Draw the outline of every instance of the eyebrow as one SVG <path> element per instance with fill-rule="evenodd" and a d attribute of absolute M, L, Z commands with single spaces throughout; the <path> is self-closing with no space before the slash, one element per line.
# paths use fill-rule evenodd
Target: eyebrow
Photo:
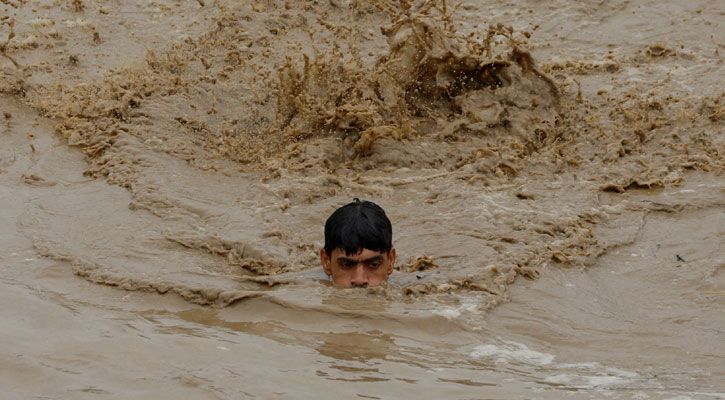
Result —
<path fill-rule="evenodd" d="M 339 262 L 355 262 L 355 263 L 359 262 L 363 262 L 363 263 L 375 261 L 383 259 L 383 256 L 379 254 L 375 256 L 364 259 L 359 261 L 355 259 L 346 257 L 338 257 L 337 260 Z"/>

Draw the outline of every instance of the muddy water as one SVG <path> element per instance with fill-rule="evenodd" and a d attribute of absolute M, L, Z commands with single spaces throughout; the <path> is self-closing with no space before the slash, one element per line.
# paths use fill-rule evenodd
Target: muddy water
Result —
<path fill-rule="evenodd" d="M 68 2 L 3 1 L 0 67 L 0 162 L 2 238 L 0 382 L 8 398 L 156 397 L 231 398 L 371 397 L 376 398 L 725 398 L 724 232 L 725 210 L 722 37 L 725 8 L 718 2 L 501 3 L 417 4 L 386 2 Z M 374 199 L 392 218 L 400 265 L 385 287 L 354 290 L 333 288 L 324 278 L 317 259 L 325 217 L 353 197 Z"/>

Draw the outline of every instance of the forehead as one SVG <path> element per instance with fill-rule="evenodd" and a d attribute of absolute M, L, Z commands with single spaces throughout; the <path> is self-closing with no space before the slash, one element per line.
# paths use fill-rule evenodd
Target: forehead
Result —
<path fill-rule="evenodd" d="M 345 254 L 344 250 L 337 248 L 332 251 L 331 258 L 335 259 L 340 257 L 344 257 L 350 259 L 361 260 L 380 255 L 386 255 L 382 252 L 363 248 L 362 251 L 356 254 Z"/>

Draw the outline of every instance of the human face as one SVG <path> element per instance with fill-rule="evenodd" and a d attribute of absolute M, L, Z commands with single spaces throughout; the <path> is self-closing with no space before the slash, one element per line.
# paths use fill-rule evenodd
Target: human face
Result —
<path fill-rule="evenodd" d="M 320 253 L 321 259 L 324 271 L 328 276 L 332 276 L 332 279 L 335 284 L 343 287 L 355 287 L 376 286 L 387 280 L 388 276 L 392 273 L 395 261 L 395 250 L 393 247 L 388 254 L 382 252 L 364 249 L 359 253 L 354 255 L 347 255 L 342 249 L 334 249 L 329 256 L 323 248 Z"/>

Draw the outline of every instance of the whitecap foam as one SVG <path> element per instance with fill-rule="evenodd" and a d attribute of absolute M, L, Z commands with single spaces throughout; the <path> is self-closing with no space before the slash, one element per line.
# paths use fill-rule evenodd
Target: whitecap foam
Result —
<path fill-rule="evenodd" d="M 474 313 L 478 310 L 478 306 L 475 302 L 467 301 L 460 306 L 456 308 L 445 308 L 434 310 L 431 312 L 436 315 L 442 316 L 450 320 L 460 317 L 463 311 Z"/>
<path fill-rule="evenodd" d="M 499 345 L 489 344 L 476 346 L 470 354 L 474 358 L 495 358 L 495 362 L 515 362 L 538 366 L 543 366 L 552 364 L 554 360 L 555 356 L 551 354 L 539 352 L 529 349 L 526 345 L 514 342 L 506 342 L 505 344 Z"/>
<path fill-rule="evenodd" d="M 437 315 L 442 316 L 450 320 L 450 319 L 454 319 L 460 316 L 460 311 L 456 309 L 450 308 L 446 309 L 434 310 L 432 312 Z"/>
<path fill-rule="evenodd" d="M 534 350 L 523 344 L 510 341 L 504 341 L 500 344 L 485 344 L 474 347 L 470 353 L 471 357 L 488 359 L 499 364 L 509 363 L 514 364 L 524 364 L 536 367 L 546 367 L 546 375 L 543 380 L 549 383 L 576 388 L 589 389 L 598 389 L 628 384 L 640 378 L 638 373 L 614 367 L 604 366 L 596 362 L 566 363 L 559 364 L 555 362 L 555 355 Z"/>
<path fill-rule="evenodd" d="M 546 382 L 580 388 L 590 389 L 608 387 L 625 384 L 630 382 L 639 377 L 639 374 L 617 368 L 609 367 L 604 368 L 604 371 L 598 373 L 594 370 L 598 367 L 598 363 L 584 363 L 580 364 L 566 364 L 553 366 L 557 369 L 584 369 L 588 374 L 582 374 L 570 373 L 553 375 L 543 378 Z"/>

